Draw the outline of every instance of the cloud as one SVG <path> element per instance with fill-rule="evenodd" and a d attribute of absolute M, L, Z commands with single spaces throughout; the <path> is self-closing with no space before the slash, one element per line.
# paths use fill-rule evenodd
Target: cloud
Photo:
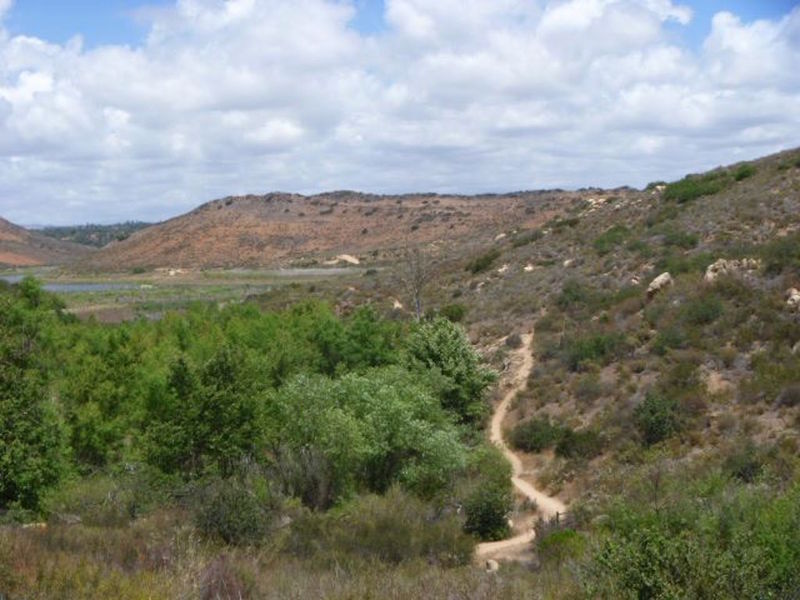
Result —
<path fill-rule="evenodd" d="M 9 11 L 13 4 L 13 0 L 0 0 L 0 20 L 2 20 L 6 13 Z"/>
<path fill-rule="evenodd" d="M 356 4 L 342 0 L 179 0 L 168 8 L 138 12 L 150 29 L 142 45 L 86 48 L 78 37 L 64 45 L 0 32 L 0 215 L 25 223 L 165 218 L 217 196 L 277 189 L 305 192 L 344 188 L 383 192 L 418 190 L 470 192 L 561 186 L 640 184 L 798 144 L 800 129 L 800 73 L 800 8 L 778 20 L 747 23 L 729 12 L 716 15 L 702 48 L 679 45 L 673 31 L 693 18 L 690 7 L 668 0 L 438 0 L 386 0 L 385 30 L 363 35 L 352 28 Z M 11 3 L 0 0 L 0 16 Z"/>

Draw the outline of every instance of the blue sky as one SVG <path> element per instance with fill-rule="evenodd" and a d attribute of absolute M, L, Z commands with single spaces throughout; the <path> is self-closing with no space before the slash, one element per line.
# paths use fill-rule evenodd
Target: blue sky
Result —
<path fill-rule="evenodd" d="M 68 0 L 16 0 L 7 18 L 6 28 L 13 34 L 30 35 L 62 44 L 79 33 L 89 48 L 107 44 L 126 44 L 134 46 L 141 43 L 148 31 L 146 20 L 141 15 L 146 9 L 170 6 L 173 2 L 166 0 Z M 748 23 L 758 19 L 781 17 L 797 5 L 797 0 L 696 0 L 683 2 L 694 10 L 694 18 L 688 26 L 673 25 L 674 32 L 692 46 L 698 46 L 709 32 L 711 19 L 716 12 L 729 10 Z M 359 31 L 368 34 L 379 32 L 384 29 L 384 0 L 353 0 L 358 12 L 351 25 Z"/>

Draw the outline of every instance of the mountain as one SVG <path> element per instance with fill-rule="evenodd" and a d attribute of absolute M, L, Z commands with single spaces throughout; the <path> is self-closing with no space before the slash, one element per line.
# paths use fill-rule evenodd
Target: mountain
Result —
<path fill-rule="evenodd" d="M 32 266 L 69 264 L 87 257 L 92 253 L 92 249 L 82 245 L 50 238 L 39 233 L 27 230 L 0 217 L 0 266 Z"/>
<path fill-rule="evenodd" d="M 223 198 L 209 202 L 186 214 L 136 232 L 126 240 L 108 245 L 90 258 L 85 266 L 105 270 L 113 270 L 140 267 L 183 267 L 196 268 L 276 265 L 299 259 L 322 259 L 340 254 L 356 255 L 401 246 L 406 243 L 423 243 L 445 240 L 450 243 L 462 240 L 483 239 L 514 227 L 532 227 L 562 210 L 570 198 L 581 197 L 580 192 L 524 192 L 502 195 L 465 196 L 425 194 L 382 196 L 343 191 L 310 196 L 282 193 Z"/>

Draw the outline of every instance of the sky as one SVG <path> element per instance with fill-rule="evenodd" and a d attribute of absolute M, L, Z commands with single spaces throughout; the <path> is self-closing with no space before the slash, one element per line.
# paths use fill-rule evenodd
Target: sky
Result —
<path fill-rule="evenodd" d="M 167 219 L 216 197 L 277 190 L 307 193 L 344 189 L 383 193 L 421 191 L 471 193 L 550 188 L 637 186 L 800 146 L 800 6 L 789 0 L 227 0 L 0 0 L 0 216 L 22 224 L 63 224 Z"/>

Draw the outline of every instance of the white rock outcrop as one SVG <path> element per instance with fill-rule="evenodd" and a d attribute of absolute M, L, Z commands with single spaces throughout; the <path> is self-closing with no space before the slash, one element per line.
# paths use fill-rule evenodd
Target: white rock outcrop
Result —
<path fill-rule="evenodd" d="M 704 278 L 705 281 L 710 283 L 714 281 L 719 277 L 724 275 L 745 276 L 749 275 L 761 268 L 761 260 L 750 258 L 746 258 L 739 260 L 730 260 L 721 258 L 716 261 L 707 267 Z"/>
<path fill-rule="evenodd" d="M 800 291 L 795 288 L 790 288 L 786 293 L 786 304 L 789 310 L 796 312 L 800 312 Z"/>
<path fill-rule="evenodd" d="M 673 283 L 673 279 L 669 272 L 664 272 L 651 281 L 647 289 L 647 296 L 652 297 L 667 287 L 671 286 Z"/>

